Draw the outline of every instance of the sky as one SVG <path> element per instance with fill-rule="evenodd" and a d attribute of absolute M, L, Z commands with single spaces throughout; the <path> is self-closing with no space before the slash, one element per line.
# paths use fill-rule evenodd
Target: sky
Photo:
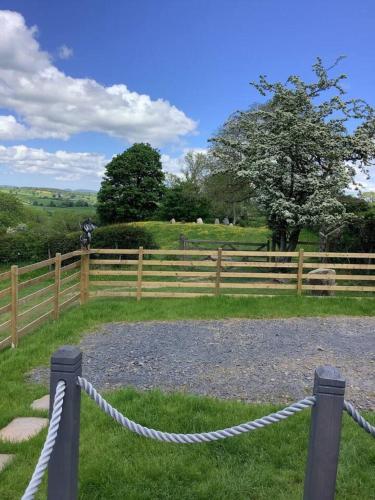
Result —
<path fill-rule="evenodd" d="M 345 85 L 349 97 L 363 98 L 375 107 L 374 27 L 375 23 L 375 2 L 371 0 L 317 0 L 313 2 L 298 0 L 78 0 L 0 0 L 0 185 L 37 186 L 78 189 L 98 189 L 107 162 L 135 142 L 147 142 L 160 150 L 164 169 L 169 172 L 178 173 L 185 153 L 191 150 L 204 151 L 208 146 L 208 141 L 230 114 L 262 100 L 249 83 L 264 73 L 272 80 L 285 81 L 290 74 L 297 74 L 306 79 L 312 79 L 311 67 L 318 55 L 329 65 L 340 55 L 346 56 L 337 71 L 349 74 Z M 366 189 L 375 189 L 375 175 L 369 181 L 362 178 Z"/>

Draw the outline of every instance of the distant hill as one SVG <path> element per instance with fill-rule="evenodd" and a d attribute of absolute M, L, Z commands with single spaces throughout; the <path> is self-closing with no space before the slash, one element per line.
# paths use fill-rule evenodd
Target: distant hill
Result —
<path fill-rule="evenodd" d="M 0 187 L 0 191 L 11 193 L 15 195 L 26 205 L 43 207 L 62 208 L 89 207 L 93 207 L 96 205 L 97 197 L 96 191 L 84 189 L 80 190 L 37 187 L 24 187 L 1 185 Z"/>

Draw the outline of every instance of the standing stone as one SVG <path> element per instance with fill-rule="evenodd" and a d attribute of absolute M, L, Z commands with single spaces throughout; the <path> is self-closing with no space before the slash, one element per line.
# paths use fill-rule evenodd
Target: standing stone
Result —
<path fill-rule="evenodd" d="M 225 217 L 223 220 L 223 224 L 225 225 L 229 225 L 229 221 L 228 217 Z"/>
<path fill-rule="evenodd" d="M 233 226 L 233 223 L 230 223 L 229 226 Z"/>
<path fill-rule="evenodd" d="M 215 218 L 215 222 L 213 223 L 217 224 L 220 224 L 220 219 L 219 218 Z"/>
<path fill-rule="evenodd" d="M 170 221 L 171 224 L 175 224 L 176 222 L 176 221 L 173 217 Z"/>
<path fill-rule="evenodd" d="M 200 218 L 197 218 L 197 222 L 196 220 L 197 224 L 203 224 L 203 222 L 202 218 L 198 217 Z"/>
<path fill-rule="evenodd" d="M 336 283 L 335 277 L 336 273 L 334 269 L 314 269 L 308 273 L 309 277 L 306 283 L 308 285 L 323 285 L 334 286 Z M 332 290 L 310 290 L 310 294 L 316 296 L 334 296 L 336 291 Z M 327 276 L 323 278 L 314 278 L 314 274 Z"/>

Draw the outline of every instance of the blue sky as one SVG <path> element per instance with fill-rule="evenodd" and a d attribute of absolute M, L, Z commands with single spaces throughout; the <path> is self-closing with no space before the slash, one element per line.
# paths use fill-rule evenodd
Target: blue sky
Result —
<path fill-rule="evenodd" d="M 165 167 L 168 171 L 178 171 L 183 155 L 190 149 L 205 149 L 207 140 L 232 112 L 261 100 L 248 83 L 262 73 L 274 80 L 285 80 L 289 74 L 298 74 L 305 78 L 311 78 L 311 66 L 318 55 L 330 64 L 342 53 L 348 57 L 340 64 L 339 71 L 349 75 L 346 85 L 349 96 L 363 98 L 375 106 L 374 36 L 375 4 L 372 0 L 354 1 L 248 0 L 67 0 L 63 2 L 42 0 L 0 0 L 0 135 L 0 184 L 66 187 L 98 189 L 104 164 L 135 141 L 147 141 L 161 150 Z"/>

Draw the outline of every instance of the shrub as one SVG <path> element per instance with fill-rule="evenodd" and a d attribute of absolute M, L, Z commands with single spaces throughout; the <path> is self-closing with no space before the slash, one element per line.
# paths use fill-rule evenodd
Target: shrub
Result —
<path fill-rule="evenodd" d="M 140 227 L 124 224 L 115 224 L 107 226 L 101 227 L 94 231 L 92 245 L 93 248 L 137 248 L 142 245 L 145 248 L 157 248 L 157 247 L 152 234 L 145 229 Z"/>
<path fill-rule="evenodd" d="M 63 254 L 80 249 L 80 231 L 59 234 L 45 235 L 35 232 L 30 231 L 23 233 L 6 234 L 1 237 L 0 244 L 0 262 L 5 263 L 12 263 L 43 260 L 59 252 Z M 137 248 L 142 245 L 145 248 L 158 248 L 151 233 L 143 228 L 125 224 L 117 224 L 98 228 L 93 232 L 92 248 Z"/>

